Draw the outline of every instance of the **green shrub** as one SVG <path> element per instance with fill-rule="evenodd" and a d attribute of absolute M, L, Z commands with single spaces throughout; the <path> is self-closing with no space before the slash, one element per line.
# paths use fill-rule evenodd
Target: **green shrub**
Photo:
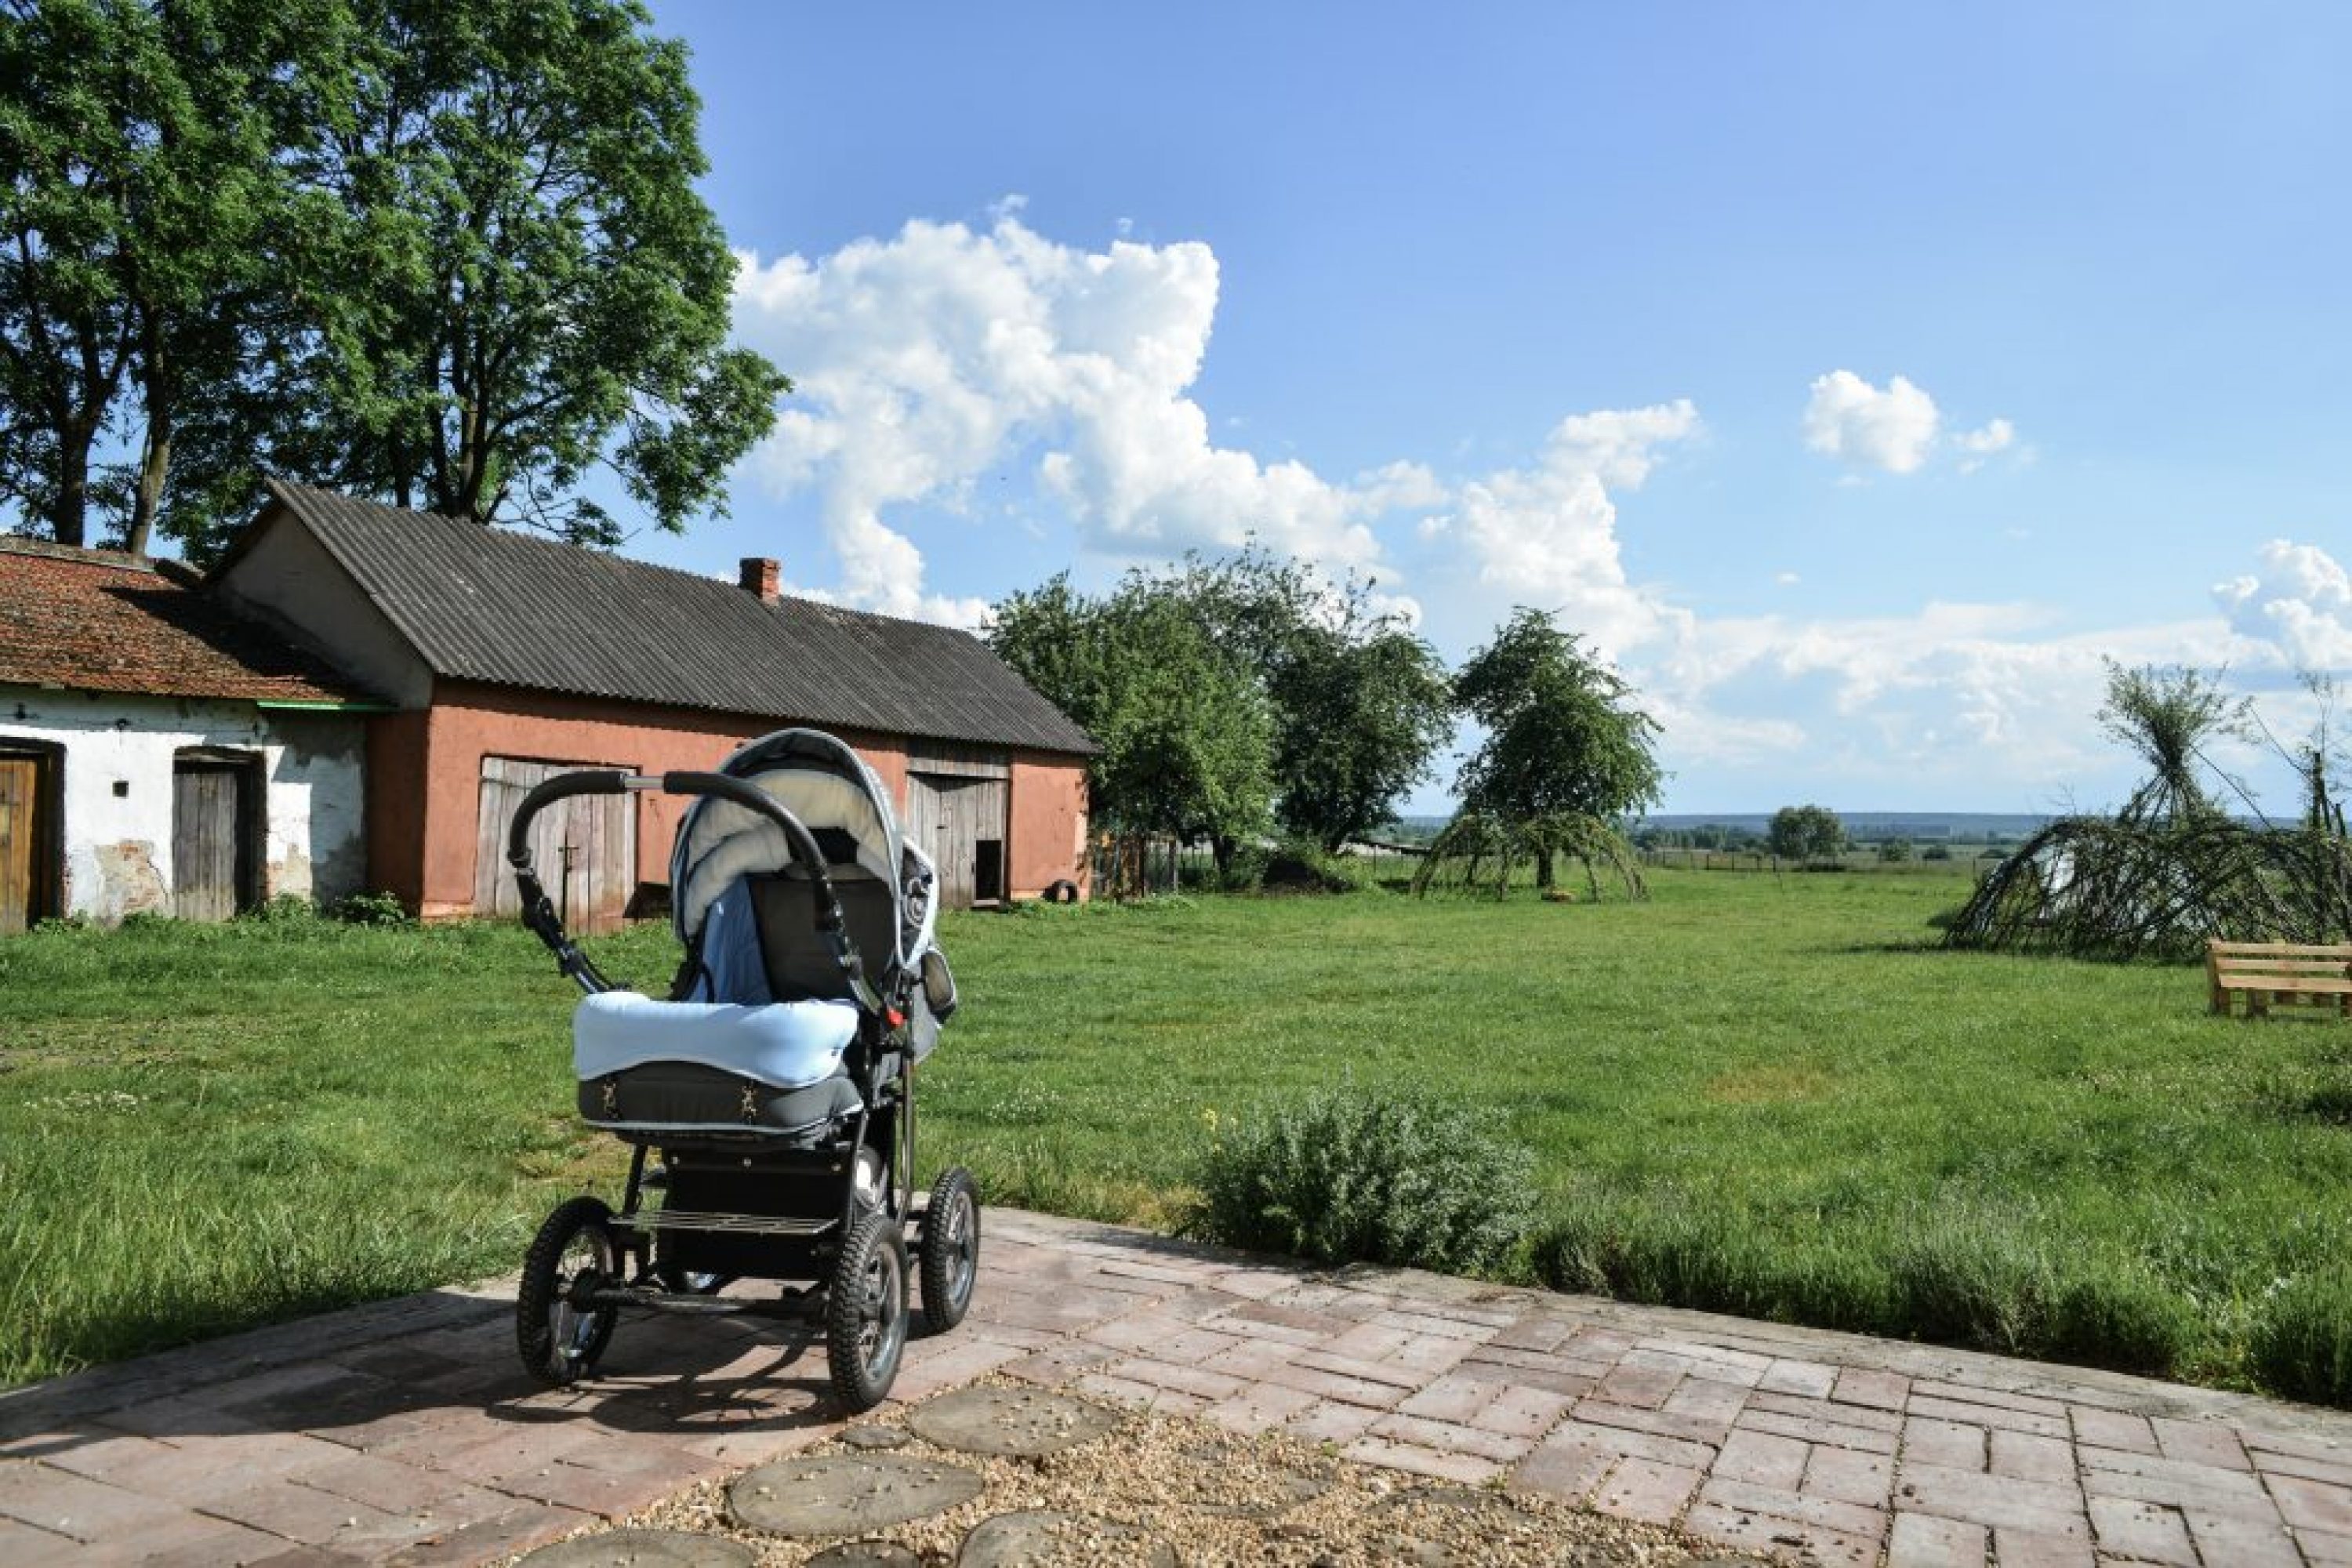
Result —
<path fill-rule="evenodd" d="M 2273 1290 L 2255 1321 L 2251 1348 L 2251 1363 L 2264 1384 L 2278 1394 L 2340 1406 L 2352 1405 L 2352 1268 L 2340 1266 L 2294 1278 Z"/>
<path fill-rule="evenodd" d="M 1488 1120 L 1444 1102 L 1348 1087 L 1316 1093 L 1296 1105 L 1260 1112 L 1216 1131 L 1197 1163 L 1195 1183 L 1201 1195 L 1183 1227 L 1191 1234 L 1240 1247 L 1288 1253 L 1327 1262 L 1368 1261 L 1456 1272 L 1495 1269 L 1507 1262 L 1530 1222 L 1535 1161 L 1530 1152 L 1495 1136 Z"/>
<path fill-rule="evenodd" d="M 1370 885 L 1366 873 L 1342 858 L 1327 853 L 1320 846 L 1305 840 L 1287 840 L 1265 852 L 1258 884 L 1268 892 L 1323 894 L 1353 892 Z"/>

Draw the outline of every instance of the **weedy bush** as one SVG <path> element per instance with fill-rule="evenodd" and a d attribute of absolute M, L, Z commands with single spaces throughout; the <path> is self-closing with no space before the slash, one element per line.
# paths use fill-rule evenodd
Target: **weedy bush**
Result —
<path fill-rule="evenodd" d="M 390 892 L 379 891 L 350 894 L 334 904 L 331 912 L 334 918 L 351 924 L 368 926 L 400 926 L 414 923 L 414 920 L 397 897 Z"/>
<path fill-rule="evenodd" d="M 1264 886 L 1269 856 L 1266 848 L 1255 845 L 1245 845 L 1236 848 L 1225 868 L 1211 872 L 1211 878 L 1217 890 L 1228 893 L 1244 894 L 1260 891 Z"/>
<path fill-rule="evenodd" d="M 1212 1124 L 1210 1142 L 1198 1158 L 1194 1181 L 1201 1196 L 1182 1225 L 1186 1233 L 1243 1247 L 1285 1252 L 1328 1262 L 1368 1261 L 1468 1274 L 1501 1268 L 1512 1258 L 1532 1218 L 1535 1160 L 1531 1152 L 1496 1135 L 1488 1119 L 1444 1101 L 1349 1087 L 1317 1092 L 1297 1104 L 1261 1111 L 1228 1125 Z"/>
<path fill-rule="evenodd" d="M 2264 1384 L 2276 1393 L 2340 1406 L 2352 1404 L 2352 1269 L 2339 1266 L 2294 1278 L 2274 1289 L 2256 1318 L 2250 1351 L 2252 1363 Z"/>
<path fill-rule="evenodd" d="M 1340 857 L 1326 853 L 1318 845 L 1302 840 L 1286 840 L 1266 852 L 1258 880 L 1264 891 L 1291 893 L 1343 893 L 1360 890 L 1371 885 L 1367 874 Z"/>

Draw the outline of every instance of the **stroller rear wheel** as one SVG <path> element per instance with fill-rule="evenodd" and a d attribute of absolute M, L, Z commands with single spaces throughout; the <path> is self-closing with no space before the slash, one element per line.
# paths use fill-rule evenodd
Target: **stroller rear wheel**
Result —
<path fill-rule="evenodd" d="M 602 1200 L 582 1195 L 559 1205 L 543 1223 L 526 1257 L 517 1299 L 518 1347 L 525 1369 L 531 1376 L 553 1387 L 567 1384 L 592 1371 L 609 1342 L 619 1314 L 614 1307 L 594 1308 L 580 1304 L 579 1294 L 615 1281 L 617 1252 L 610 1226 L 611 1211 Z"/>
<path fill-rule="evenodd" d="M 837 1398 L 852 1415 L 873 1408 L 887 1397 L 896 1376 L 907 1336 L 908 1310 L 908 1256 L 899 1222 L 877 1211 L 859 1216 L 845 1241 L 831 1278 L 826 1306 L 827 1352 L 832 1387 Z"/>
<path fill-rule="evenodd" d="M 924 1215 L 919 1248 L 921 1306 L 927 1327 L 934 1333 L 954 1329 L 964 1318 L 972 1295 L 980 1241 L 979 1197 L 976 1184 L 967 1170 L 959 1166 L 943 1173 L 933 1186 Z"/>

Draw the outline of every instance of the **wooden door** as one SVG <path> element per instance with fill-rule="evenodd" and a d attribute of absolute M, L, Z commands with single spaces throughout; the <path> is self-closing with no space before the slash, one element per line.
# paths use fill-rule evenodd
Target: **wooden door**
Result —
<path fill-rule="evenodd" d="M 184 753 L 174 760 L 173 847 L 173 913 L 182 920 L 218 921 L 258 904 L 258 773 L 252 757 Z"/>
<path fill-rule="evenodd" d="M 939 903 L 945 908 L 970 908 L 977 901 L 1005 897 L 1004 861 L 1007 785 L 1003 779 L 910 773 L 908 782 L 907 835 L 933 858 L 939 874 Z"/>
<path fill-rule="evenodd" d="M 1002 901 L 1008 894 L 1005 871 L 1006 825 L 1009 791 L 1007 781 L 1001 779 L 967 780 L 967 787 L 959 793 L 959 804 L 971 820 L 973 899 L 977 901 Z"/>
<path fill-rule="evenodd" d="M 940 907 L 954 908 L 967 907 L 970 901 L 969 888 L 958 888 L 955 869 L 940 836 L 946 819 L 942 795 L 959 781 L 909 773 L 907 782 L 908 808 L 902 828 L 905 837 L 932 859 L 937 875 L 936 900 Z"/>
<path fill-rule="evenodd" d="M 636 883 L 635 795 L 572 796 L 541 811 L 530 829 L 530 847 L 535 870 L 568 929 L 577 933 L 613 930 L 621 924 Z M 512 919 L 520 913 L 520 899 L 505 852 L 513 816 L 530 789 L 550 776 L 583 768 L 621 766 L 614 763 L 539 762 L 492 756 L 483 758 L 478 825 L 475 912 L 480 916 Z"/>
<path fill-rule="evenodd" d="M 55 902 L 60 883 L 56 781 L 58 758 L 51 749 L 0 752 L 0 934 L 20 933 L 36 921 L 59 913 Z"/>

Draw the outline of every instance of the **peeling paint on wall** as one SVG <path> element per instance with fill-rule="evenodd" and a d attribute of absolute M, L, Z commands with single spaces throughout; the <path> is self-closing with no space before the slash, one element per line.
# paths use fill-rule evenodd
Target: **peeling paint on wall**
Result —
<path fill-rule="evenodd" d="M 110 925 L 134 912 L 169 912 L 169 889 L 155 863 L 155 846 L 146 841 L 128 840 L 86 846 L 89 869 L 85 877 L 71 879 L 78 887 L 88 889 L 87 900 L 68 905 L 76 911 Z"/>

